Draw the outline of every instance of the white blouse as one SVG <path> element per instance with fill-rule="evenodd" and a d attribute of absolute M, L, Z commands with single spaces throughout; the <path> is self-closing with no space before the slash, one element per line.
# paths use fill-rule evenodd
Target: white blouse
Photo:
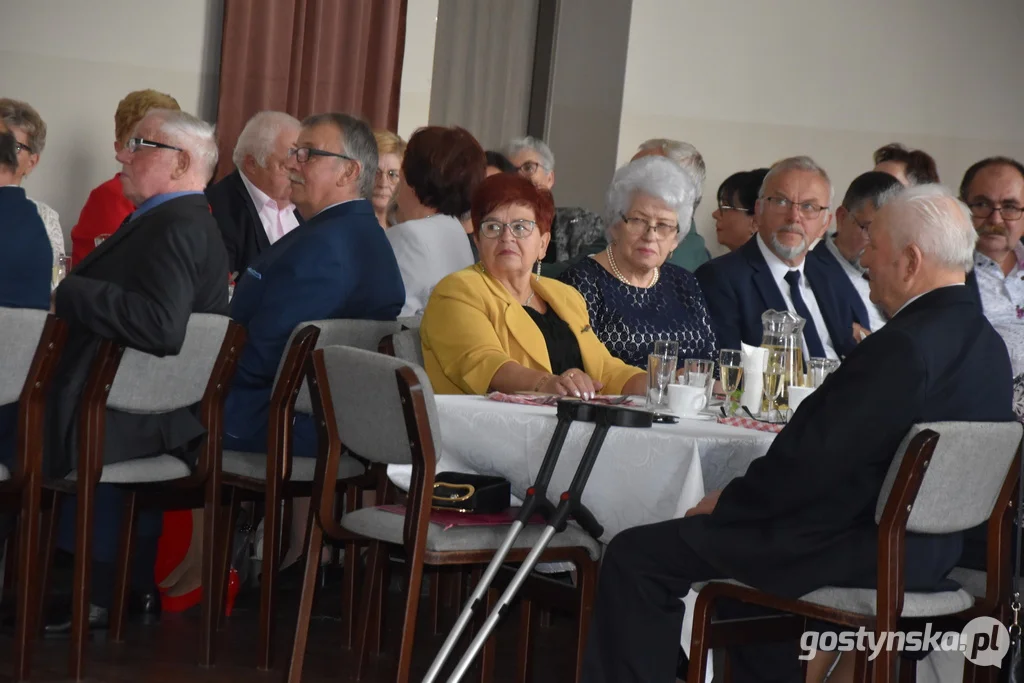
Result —
<path fill-rule="evenodd" d="M 65 255 L 64 236 L 59 220 L 59 215 L 53 208 L 42 202 L 33 199 L 40 217 L 44 223 L 51 245 L 53 256 L 53 262 L 56 266 L 60 257 Z"/>

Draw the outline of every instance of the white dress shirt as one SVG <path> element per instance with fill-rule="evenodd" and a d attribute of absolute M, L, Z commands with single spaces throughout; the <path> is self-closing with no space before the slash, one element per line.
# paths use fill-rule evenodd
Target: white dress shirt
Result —
<path fill-rule="evenodd" d="M 798 270 L 801 275 L 799 283 L 800 293 L 811 316 L 811 320 L 805 324 L 813 324 L 823 345 L 827 359 L 839 359 L 822 316 L 820 308 L 810 284 L 804 274 L 804 260 L 798 267 L 792 267 L 785 263 L 769 249 L 759 234 L 755 238 L 789 311 L 798 316 L 792 300 L 789 283 L 784 279 L 787 273 L 793 270 Z M 805 359 L 810 356 L 805 336 L 803 340 L 803 348 Z"/>
<path fill-rule="evenodd" d="M 1003 339 L 1007 347 L 1015 376 L 1024 373 L 1024 245 L 1018 244 L 1013 248 L 1017 262 L 1009 273 L 1004 276 L 1001 265 L 979 252 L 975 253 L 975 274 L 984 313 L 986 317 Z"/>
<path fill-rule="evenodd" d="M 299 225 L 298 220 L 294 213 L 295 207 L 290 203 L 282 207 L 277 201 L 271 198 L 253 184 L 240 169 L 239 174 L 253 202 L 269 241 L 271 245 Z"/>
<path fill-rule="evenodd" d="M 828 236 L 824 238 L 826 247 L 835 257 L 858 293 L 868 312 L 870 331 L 875 332 L 885 325 L 886 319 L 882 312 L 870 299 L 870 285 L 864 278 L 864 273 L 848 261 L 841 253 L 836 245 L 834 236 Z"/>
<path fill-rule="evenodd" d="M 422 315 L 433 288 L 447 275 L 472 265 L 474 261 L 469 238 L 462 225 L 456 218 L 441 214 L 437 214 L 426 218 L 409 221 L 394 226 L 386 230 L 386 234 L 393 248 L 402 276 L 406 292 L 406 300 L 399 317 L 409 317 Z"/>

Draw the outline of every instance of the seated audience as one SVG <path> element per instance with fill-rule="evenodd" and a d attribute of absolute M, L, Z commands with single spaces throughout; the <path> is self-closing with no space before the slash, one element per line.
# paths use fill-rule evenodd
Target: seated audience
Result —
<path fill-rule="evenodd" d="M 1024 165 L 1013 159 L 1005 157 L 991 157 L 978 162 L 966 171 L 960 186 L 960 197 L 968 206 L 977 235 L 974 269 L 967 282 L 977 291 L 986 317 L 1000 334 L 1009 352 L 1014 380 L 1014 406 L 1019 416 L 1024 417 L 1024 246 L 1020 243 L 1024 232 Z"/>
<path fill-rule="evenodd" d="M 792 312 L 806 321 L 803 332 L 804 357 L 840 358 L 849 354 L 856 344 L 854 323 L 867 328 L 868 320 L 857 312 L 864 309 L 859 299 L 850 292 L 841 269 L 808 252 L 811 245 L 824 234 L 831 220 L 830 204 L 833 194 L 830 180 L 824 170 L 808 157 L 794 157 L 777 162 L 766 175 L 756 205 L 758 235 L 737 250 L 713 260 L 699 268 L 696 273 L 708 306 L 719 347 L 739 349 L 741 342 L 759 346 L 763 340 L 762 314 L 769 309 Z"/>
<path fill-rule="evenodd" d="M 691 143 L 668 139 L 651 139 L 642 143 L 632 158 L 634 161 L 642 157 L 654 155 L 667 157 L 681 166 L 686 173 L 690 175 L 698 191 L 694 205 L 694 213 L 699 206 L 703 196 L 703 186 L 706 179 L 706 167 L 702 155 Z M 690 217 L 689 226 L 679 244 L 670 257 L 668 262 L 692 272 L 710 259 L 710 254 L 706 248 L 704 239 L 697 230 L 693 216 Z"/>
<path fill-rule="evenodd" d="M 0 233 L 5 247 L 0 253 L 0 308 L 30 308 L 44 310 L 49 309 L 52 262 L 51 247 L 43 224 L 34 204 L 27 198 L 24 190 L 13 182 L 18 170 L 17 141 L 0 120 Z M 15 431 L 18 406 L 14 404 L 0 405 L 0 463 L 10 466 L 15 454 Z M 0 546 L 3 545 L 6 529 L 0 514 Z"/>
<path fill-rule="evenodd" d="M 716 222 L 716 240 L 730 251 L 735 251 L 748 242 L 753 235 L 757 233 L 757 227 L 754 218 L 755 206 L 760 188 L 769 169 L 764 168 L 751 171 L 742 171 L 735 173 L 724 180 L 718 189 L 717 195 L 718 207 L 711 215 Z"/>
<path fill-rule="evenodd" d="M 268 415 L 272 388 L 290 333 L 302 322 L 327 319 L 395 320 L 406 298 L 398 266 L 384 231 L 380 229 L 371 202 L 377 167 L 377 145 L 367 123 L 345 114 L 327 113 L 305 118 L 286 166 L 292 186 L 292 199 L 305 222 L 251 264 L 237 284 L 231 304 L 231 316 L 247 329 L 247 338 L 225 406 L 225 449 L 266 453 Z M 293 454 L 302 457 L 316 457 L 316 438 L 312 418 L 300 414 L 293 424 Z"/>
<path fill-rule="evenodd" d="M 890 143 L 875 151 L 873 158 L 875 164 L 874 171 L 888 173 L 896 178 L 905 186 L 940 182 L 936 164 L 933 158 L 922 150 L 911 150 L 899 143 Z"/>
<path fill-rule="evenodd" d="M 486 177 L 500 173 L 513 173 L 517 172 L 516 167 L 501 152 L 493 151 L 485 151 L 486 163 Z"/>
<path fill-rule="evenodd" d="M 850 285 L 863 305 L 863 310 L 857 313 L 862 318 L 867 315 L 870 330 L 875 333 L 885 324 L 885 318 L 880 308 L 870 301 L 870 290 L 861 258 L 868 244 L 868 231 L 883 197 L 888 193 L 902 186 L 894 176 L 880 172 L 868 172 L 859 176 L 851 183 L 841 205 L 836 210 L 836 233 L 823 238 L 812 251 L 826 261 L 830 261 L 842 268 Z"/>
<path fill-rule="evenodd" d="M 378 152 L 378 168 L 376 174 L 372 202 L 377 220 L 382 228 L 388 228 L 394 224 L 393 203 L 399 181 L 401 167 L 406 148 L 406 142 L 395 133 L 385 130 L 375 130 L 374 135 Z M 388 208 L 393 209 L 390 216 Z"/>
<path fill-rule="evenodd" d="M 12 184 L 20 186 L 38 164 L 46 143 L 46 125 L 36 110 L 26 102 L 0 97 L 0 118 L 16 139 L 19 165 Z M 53 265 L 57 264 L 59 258 L 65 255 L 64 237 L 57 212 L 46 204 L 32 199 L 44 224 L 51 244 Z"/>
<path fill-rule="evenodd" d="M 705 358 L 717 361 L 717 347 L 703 296 L 695 276 L 682 268 L 666 261 L 680 243 L 680 226 L 687 225 L 693 212 L 696 188 L 690 176 L 673 162 L 661 157 L 647 157 L 632 162 L 617 170 L 608 192 L 606 216 L 609 244 L 603 252 L 582 260 L 567 269 L 558 279 L 578 290 L 586 301 L 593 330 L 614 356 L 631 365 L 645 368 L 655 340 L 672 339 L 678 341 L 680 363 L 687 358 Z"/>
<path fill-rule="evenodd" d="M 643 395 L 646 390 L 646 372 L 614 358 L 590 327 L 585 300 L 574 288 L 534 273 L 551 245 L 551 221 L 555 210 L 551 195 L 519 175 L 501 174 L 485 179 L 474 196 L 471 211 L 480 262 L 443 279 L 432 292 L 420 327 L 425 369 L 435 392 L 442 394 L 485 394 L 492 391 L 511 392 L 523 391 L 589 397 L 598 393 Z"/>
<path fill-rule="evenodd" d="M 762 457 L 720 491 L 712 491 L 683 518 L 630 529 L 615 536 L 604 554 L 582 677 L 588 683 L 607 681 L 622 683 L 673 680 L 684 606 L 681 600 L 693 582 L 726 577 L 791 599 L 825 586 L 874 588 L 877 574 L 875 507 L 889 466 L 904 437 L 915 424 L 937 421 L 1012 421 L 1010 369 L 1005 347 L 963 283 L 972 264 L 974 236 L 966 210 L 945 189 L 931 185 L 907 190 L 885 205 L 874 218 L 863 262 L 870 274 L 871 295 L 891 320 L 857 347 L 821 388 L 808 397 Z M 904 567 L 907 592 L 946 589 L 945 577 L 960 558 L 963 533 L 929 535 L 907 534 Z M 737 648 L 731 659 L 733 680 L 803 680 L 795 642 L 753 649 Z"/>
<path fill-rule="evenodd" d="M 102 183 L 91 191 L 70 234 L 72 242 L 71 265 L 76 266 L 101 243 L 116 231 L 136 208 L 125 196 L 120 178 L 120 173 L 116 173 L 112 178 Z M 124 149 L 134 129 L 146 114 L 153 109 L 180 110 L 178 102 L 169 95 L 151 89 L 131 92 L 119 102 L 114 116 L 115 130 L 114 150 L 117 155 Z"/>
<path fill-rule="evenodd" d="M 563 264 L 583 252 L 589 244 L 602 237 L 605 227 L 599 215 L 579 207 L 558 207 L 555 212 L 551 229 L 551 246 L 544 258 L 545 272 L 555 277 L 565 268 L 555 264 Z M 504 154 L 520 174 L 542 189 L 551 191 L 555 181 L 554 167 L 555 161 L 553 153 L 546 143 L 531 136 L 511 140 L 504 149 Z"/>
<path fill-rule="evenodd" d="M 400 317 L 421 316 L 433 289 L 441 279 L 451 273 L 472 265 L 475 260 L 470 241 L 460 220 L 469 211 L 473 194 L 485 175 L 485 158 L 483 149 L 469 131 L 456 127 L 429 126 L 416 131 L 411 138 L 403 160 L 398 188 L 395 193 L 397 225 L 386 231 L 404 280 L 406 298 Z"/>
<path fill-rule="evenodd" d="M 279 240 L 298 226 L 301 220 L 291 200 L 292 189 L 287 169 L 288 155 L 297 137 L 300 123 L 295 118 L 283 112 L 263 111 L 249 119 L 239 136 L 232 154 L 235 170 L 208 188 L 206 194 L 229 255 L 231 272 L 237 281 L 257 258 Z"/>
<path fill-rule="evenodd" d="M 228 313 L 227 254 L 203 192 L 217 165 L 217 147 L 213 126 L 181 111 L 151 110 L 139 123 L 125 147 L 118 152 L 124 196 L 137 207 L 126 224 L 100 246 L 56 287 L 53 304 L 56 315 L 68 322 L 70 330 L 65 349 L 56 369 L 47 407 L 47 434 L 44 463 L 47 475 L 59 479 L 78 466 L 77 411 L 93 356 L 104 338 L 159 357 L 180 352 L 191 313 Z M 168 453 L 194 464 L 196 442 L 205 432 L 192 409 L 181 409 L 164 415 L 140 415 L 110 409 L 106 415 L 104 464 Z M 96 523 L 89 618 L 90 630 L 107 628 L 122 503 L 120 491 L 112 485 L 100 484 L 96 491 Z M 161 518 L 159 511 L 144 509 L 139 513 L 132 586 L 140 597 L 144 616 L 151 618 L 160 612 L 153 571 Z M 74 502 L 70 496 L 62 516 L 57 546 L 69 552 L 74 550 Z M 57 611 L 49 617 L 44 630 L 48 637 L 66 637 L 70 632 L 70 612 Z"/>

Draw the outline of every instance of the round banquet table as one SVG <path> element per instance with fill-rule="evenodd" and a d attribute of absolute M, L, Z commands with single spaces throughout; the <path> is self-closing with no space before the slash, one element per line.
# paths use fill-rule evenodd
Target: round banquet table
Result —
<path fill-rule="evenodd" d="M 650 429 L 610 428 L 581 499 L 605 529 L 600 541 L 606 544 L 623 529 L 680 517 L 704 496 L 704 492 L 723 488 L 731 479 L 744 473 L 752 460 L 766 454 L 775 434 L 719 424 L 711 418 L 706 420 L 681 418 L 678 424 L 656 424 Z M 437 461 L 437 472 L 451 471 L 501 476 L 510 482 L 513 495 L 521 499 L 536 477 L 556 424 L 555 407 L 503 403 L 480 396 L 441 396 L 436 397 L 442 449 Z M 595 425 L 575 422 L 570 428 L 547 494 L 553 502 L 569 485 Z M 686 613 L 681 643 L 688 654 L 695 593 L 691 591 L 685 599 Z M 407 491 L 411 476 L 411 466 L 388 466 L 388 477 L 399 487 Z"/>

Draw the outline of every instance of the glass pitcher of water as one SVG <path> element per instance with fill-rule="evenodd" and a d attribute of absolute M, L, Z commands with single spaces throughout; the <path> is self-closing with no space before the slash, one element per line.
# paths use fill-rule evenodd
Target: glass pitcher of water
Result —
<path fill-rule="evenodd" d="M 788 389 L 790 385 L 803 386 L 805 371 L 803 359 L 802 333 L 806 320 L 788 311 L 766 310 L 762 316 L 763 335 L 761 347 L 780 351 L 784 358 L 781 368 L 775 367 L 765 371 L 764 387 L 782 385 L 778 393 L 777 405 L 781 408 L 788 408 Z M 780 377 L 768 376 L 780 373 Z M 767 407 L 761 409 L 766 411 Z"/>

